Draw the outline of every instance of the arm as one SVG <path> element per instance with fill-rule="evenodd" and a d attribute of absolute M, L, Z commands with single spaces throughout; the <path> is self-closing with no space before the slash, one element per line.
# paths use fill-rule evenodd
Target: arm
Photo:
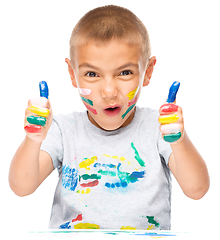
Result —
<path fill-rule="evenodd" d="M 9 172 L 9 183 L 12 190 L 19 196 L 25 196 L 33 193 L 44 180 L 53 170 L 53 165 L 51 157 L 46 152 L 40 151 L 40 148 L 43 140 L 45 139 L 52 122 L 52 111 L 48 97 L 48 89 L 46 83 L 40 82 L 40 93 L 42 97 L 35 99 L 30 100 L 28 103 L 28 107 L 25 113 L 25 126 L 26 136 L 24 140 L 18 149 L 13 158 L 11 164 Z"/>
<path fill-rule="evenodd" d="M 47 153 L 40 150 L 41 143 L 32 140 L 26 136 L 26 137 L 18 149 L 13 158 L 11 164 L 9 174 L 9 183 L 11 188 L 16 195 L 21 196 L 31 195 L 54 169 L 51 157 Z"/>
<path fill-rule="evenodd" d="M 160 130 L 162 134 L 163 139 L 171 144 L 173 152 L 170 157 L 168 165 L 171 171 L 175 177 L 184 193 L 188 197 L 196 200 L 201 198 L 205 195 L 209 188 L 210 183 L 208 171 L 205 162 L 189 138 L 186 132 L 185 133 L 182 108 L 174 104 L 176 98 L 176 94 L 180 83 L 176 82 L 171 86 L 167 102 L 169 102 L 161 106 L 160 110 L 160 114 L 159 121 L 161 123 Z"/>
<path fill-rule="evenodd" d="M 195 147 L 192 143 L 187 134 L 185 132 L 183 140 L 176 144 L 171 144 L 173 152 L 170 157 L 168 165 L 171 171 L 178 182 L 185 195 L 195 200 L 201 199 L 205 195 L 209 188 L 210 183 L 208 171 L 205 162 Z"/>

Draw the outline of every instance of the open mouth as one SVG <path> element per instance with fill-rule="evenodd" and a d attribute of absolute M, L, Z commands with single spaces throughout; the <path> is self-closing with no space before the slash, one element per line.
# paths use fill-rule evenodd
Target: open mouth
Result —
<path fill-rule="evenodd" d="M 117 106 L 113 107 L 110 107 L 103 110 L 105 114 L 111 117 L 117 116 L 121 110 L 121 107 Z"/>

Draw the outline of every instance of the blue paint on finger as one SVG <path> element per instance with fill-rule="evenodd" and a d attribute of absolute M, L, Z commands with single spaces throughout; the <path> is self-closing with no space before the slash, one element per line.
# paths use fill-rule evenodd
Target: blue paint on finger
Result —
<path fill-rule="evenodd" d="M 48 86 L 46 81 L 42 81 L 39 83 L 40 93 L 40 97 L 44 97 L 48 99 L 49 93 L 49 91 Z"/>
<path fill-rule="evenodd" d="M 171 86 L 169 90 L 169 94 L 168 96 L 167 103 L 173 103 L 175 101 L 176 97 L 176 95 L 180 86 L 180 82 L 176 81 L 171 85 Z"/>

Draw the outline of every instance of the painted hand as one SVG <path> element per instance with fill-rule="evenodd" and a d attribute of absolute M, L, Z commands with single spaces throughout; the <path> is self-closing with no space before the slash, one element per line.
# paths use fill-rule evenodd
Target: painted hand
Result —
<path fill-rule="evenodd" d="M 182 112 L 182 108 L 176 105 L 176 95 L 179 88 L 180 84 L 179 82 L 174 82 L 170 88 L 168 98 L 166 104 L 162 105 L 160 108 L 160 112 L 159 123 L 161 124 L 160 129 L 163 139 L 167 142 L 171 143 L 175 143 L 178 141 L 182 140 L 183 136 L 184 128 L 183 116 Z"/>
<path fill-rule="evenodd" d="M 28 137 L 33 140 L 38 142 L 42 142 L 46 137 L 48 131 L 51 125 L 52 121 L 52 111 L 51 107 L 50 102 L 48 99 L 49 91 L 48 92 L 48 87 L 46 82 L 43 81 L 39 83 L 40 91 L 40 97 L 38 98 L 33 99 L 29 100 L 27 110 L 26 108 L 25 117 L 25 121 L 24 128 Z"/>

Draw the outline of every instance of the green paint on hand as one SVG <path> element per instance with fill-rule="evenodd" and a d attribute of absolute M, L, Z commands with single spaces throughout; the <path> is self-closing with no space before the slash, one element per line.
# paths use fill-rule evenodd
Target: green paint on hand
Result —
<path fill-rule="evenodd" d="M 178 133 L 166 135 L 165 134 L 163 138 L 164 140 L 165 141 L 171 143 L 172 143 L 180 139 L 181 137 L 181 132 L 178 132 Z"/>
<path fill-rule="evenodd" d="M 137 150 L 134 146 L 133 141 L 131 144 L 132 149 L 133 148 L 135 152 L 135 158 L 138 162 L 140 165 L 140 166 L 145 167 L 145 163 L 141 157 L 140 156 Z"/>
<path fill-rule="evenodd" d="M 85 102 L 92 106 L 93 106 L 93 101 L 89 99 L 87 99 L 81 96 L 81 99 Z"/>
<path fill-rule="evenodd" d="M 46 118 L 42 117 L 29 116 L 28 118 L 27 116 L 27 121 L 31 124 L 43 126 L 47 125 L 46 124 Z"/>

